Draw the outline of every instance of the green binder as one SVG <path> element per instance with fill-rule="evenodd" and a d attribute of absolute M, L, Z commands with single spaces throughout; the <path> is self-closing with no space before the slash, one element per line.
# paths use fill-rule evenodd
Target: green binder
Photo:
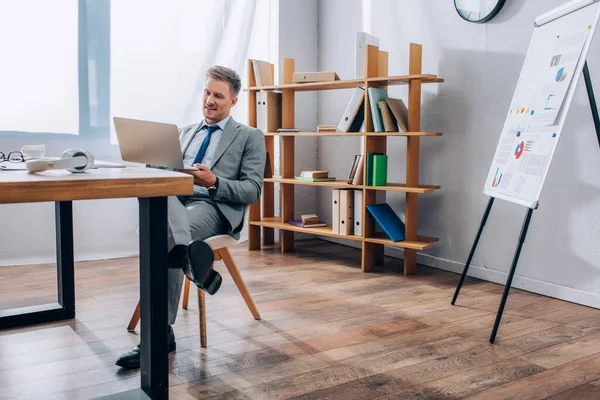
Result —
<path fill-rule="evenodd" d="M 369 186 L 373 186 L 373 156 L 376 155 L 383 155 L 383 153 L 375 152 L 377 153 L 367 153 L 366 156 L 366 175 L 365 185 Z"/>
<path fill-rule="evenodd" d="M 373 155 L 373 186 L 387 186 L 387 155 Z"/>

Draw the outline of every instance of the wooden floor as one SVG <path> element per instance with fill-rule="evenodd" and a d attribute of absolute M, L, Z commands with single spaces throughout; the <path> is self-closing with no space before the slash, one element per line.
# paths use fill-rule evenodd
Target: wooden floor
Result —
<path fill-rule="evenodd" d="M 412 399 L 419 398 L 442 399 L 468 398 L 485 399 L 600 399 L 600 311 L 512 289 L 495 346 L 488 342 L 502 287 L 489 283 L 468 279 L 456 308 L 449 304 L 459 276 L 430 268 L 418 268 L 416 276 L 403 277 L 399 260 L 387 259 L 384 271 L 366 274 L 360 272 L 360 251 L 320 241 L 297 242 L 297 252 L 284 255 L 275 247 L 248 254 L 243 245 L 232 252 L 264 318 L 254 321 L 221 263 L 214 265 L 224 276 L 223 286 L 215 296 L 207 296 L 208 348 L 200 348 L 195 295 L 187 311 L 181 310 L 174 328 L 178 351 L 171 355 L 170 392 L 173 399 Z M 139 385 L 139 370 L 123 371 L 113 364 L 117 357 L 137 343 L 139 337 L 124 329 L 137 301 L 137 259 L 124 259 L 76 264 L 77 319 L 26 329 L 0 331 L 0 399 L 85 399 L 135 388 Z M 3 309 L 55 301 L 55 266 L 0 267 L 0 304 Z"/>

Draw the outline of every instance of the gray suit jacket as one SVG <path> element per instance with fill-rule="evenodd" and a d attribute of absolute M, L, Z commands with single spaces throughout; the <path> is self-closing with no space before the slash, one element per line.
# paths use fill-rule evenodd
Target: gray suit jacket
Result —
<path fill-rule="evenodd" d="M 213 199 L 219 209 L 232 227 L 228 233 L 238 239 L 243 225 L 245 207 L 258 201 L 261 195 L 266 159 L 266 150 L 264 136 L 260 129 L 253 128 L 237 122 L 231 117 L 226 125 L 214 154 L 211 170 L 219 179 L 218 189 Z M 201 124 L 195 124 L 178 129 L 182 150 L 183 155 L 192 140 L 194 132 Z"/>

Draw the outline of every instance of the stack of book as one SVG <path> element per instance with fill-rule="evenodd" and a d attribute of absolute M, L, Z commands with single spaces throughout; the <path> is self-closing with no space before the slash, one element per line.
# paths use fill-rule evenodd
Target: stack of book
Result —
<path fill-rule="evenodd" d="M 296 180 L 311 182 L 322 182 L 335 181 L 335 177 L 328 177 L 328 171 L 302 171 L 300 175 L 295 177 Z"/>
<path fill-rule="evenodd" d="M 302 228 L 306 228 L 325 227 L 327 226 L 325 222 L 319 220 L 319 217 L 315 214 L 306 214 L 301 216 L 301 218 L 297 220 L 289 220 L 288 223 Z"/>

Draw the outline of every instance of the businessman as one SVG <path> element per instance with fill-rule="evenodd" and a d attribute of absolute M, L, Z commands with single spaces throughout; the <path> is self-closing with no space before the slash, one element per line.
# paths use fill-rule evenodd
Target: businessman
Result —
<path fill-rule="evenodd" d="M 203 120 L 199 123 L 181 128 L 179 134 L 184 161 L 184 165 L 197 167 L 197 171 L 180 171 L 194 175 L 194 196 L 168 197 L 169 276 L 168 280 L 169 314 L 169 352 L 175 351 L 176 345 L 172 326 L 175 321 L 181 294 L 184 274 L 200 288 L 212 295 L 217 292 L 221 284 L 221 276 L 212 269 L 213 252 L 203 239 L 220 234 L 228 234 L 238 239 L 243 226 L 245 206 L 257 202 L 261 194 L 266 156 L 266 151 L 263 133 L 259 130 L 236 122 L 230 115 L 231 108 L 236 105 L 241 87 L 241 80 L 236 72 L 223 66 L 213 66 L 207 71 L 203 101 Z M 140 368 L 140 349 L 139 345 L 117 359 L 116 364 L 125 368 Z"/>

